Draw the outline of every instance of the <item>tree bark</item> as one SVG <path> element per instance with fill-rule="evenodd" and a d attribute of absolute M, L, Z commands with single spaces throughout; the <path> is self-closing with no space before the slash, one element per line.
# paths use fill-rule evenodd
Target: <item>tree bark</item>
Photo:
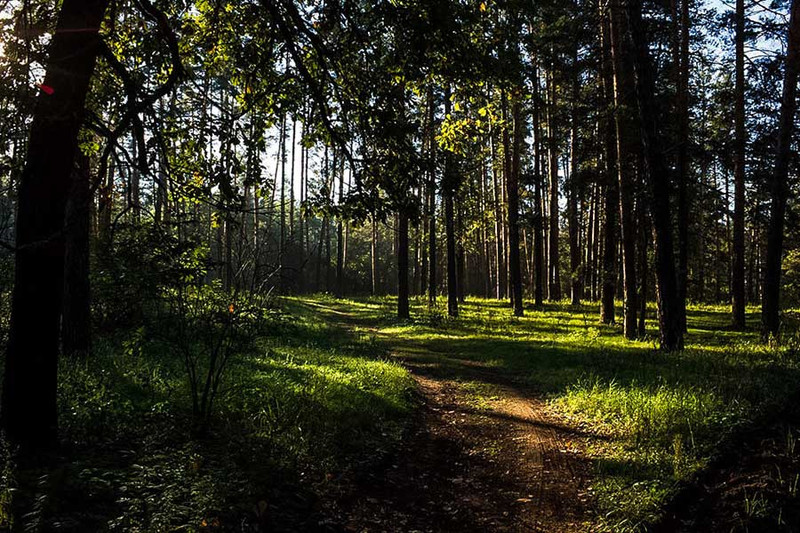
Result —
<path fill-rule="evenodd" d="M 677 275 L 673 247 L 673 236 L 670 200 L 670 181 L 669 170 L 662 150 L 664 145 L 663 141 L 659 136 L 659 115 L 654 100 L 654 84 L 652 76 L 652 60 L 650 56 L 649 43 L 643 32 L 641 0 L 629 0 L 627 7 L 628 40 L 633 54 L 636 95 L 641 126 L 644 174 L 649 189 L 651 214 L 655 233 L 655 260 L 657 284 L 657 301 L 659 310 L 660 342 L 661 349 L 668 351 L 683 349 L 683 327 L 681 320 Z"/>
<path fill-rule="evenodd" d="M 16 254 L 9 343 L 5 360 L 5 371 L 2 395 L 2 425 L 8 438 L 28 450 L 55 444 L 57 437 L 57 372 L 59 321 L 62 308 L 64 269 L 64 243 L 62 234 L 66 207 L 86 98 L 100 43 L 98 32 L 109 0 L 64 0 L 60 9 L 55 33 L 49 46 L 44 86 L 52 88 L 52 94 L 41 93 L 36 101 L 26 160 L 18 193 Z"/>
<path fill-rule="evenodd" d="M 497 166 L 497 153 L 495 132 L 490 130 L 492 172 L 493 180 L 494 225 L 495 250 L 496 284 L 496 297 L 499 301 L 505 298 L 506 280 L 505 253 L 504 249 L 503 208 L 500 187 L 501 189 L 500 177 Z"/>
<path fill-rule="evenodd" d="M 445 204 L 446 247 L 447 259 L 447 281 L 448 303 L 448 316 L 457 317 L 459 312 L 458 307 L 457 264 L 456 252 L 454 198 L 457 187 L 457 179 L 454 172 L 451 153 L 446 151 L 445 158 L 443 192 Z M 450 113 L 450 91 L 448 87 L 445 91 L 444 103 L 445 107 L 445 116 Z"/>
<path fill-rule="evenodd" d="M 681 0 L 680 19 L 680 34 L 676 58 L 678 62 L 676 105 L 676 113 L 678 121 L 677 158 L 676 165 L 677 174 L 678 210 L 678 275 L 677 279 L 678 287 L 678 304 L 679 320 L 685 333 L 686 330 L 686 305 L 688 282 L 688 233 L 690 209 L 688 191 L 688 156 L 689 134 L 689 111 L 688 98 L 689 66 L 689 0 Z M 678 25 L 677 16 L 673 23 Z"/>
<path fill-rule="evenodd" d="M 559 260 L 559 186 L 558 163 L 558 143 L 555 128 L 555 120 L 553 115 L 555 111 L 556 101 L 556 94 L 555 83 L 553 79 L 553 71 L 548 73 L 548 90 L 549 94 L 548 111 L 549 176 L 550 183 L 549 218 L 549 292 L 548 296 L 550 301 L 557 301 L 561 299 L 561 290 Z"/>
<path fill-rule="evenodd" d="M 615 311 L 614 302 L 617 274 L 616 270 L 617 226 L 617 217 L 619 206 L 619 184 L 617 174 L 616 130 L 613 118 L 614 88 L 613 66 L 611 55 L 610 17 L 608 12 L 602 12 L 601 17 L 601 27 L 603 54 L 601 67 L 604 111 L 602 115 L 603 147 L 605 178 L 604 213 L 601 302 L 601 321 L 606 324 L 615 323 Z"/>
<path fill-rule="evenodd" d="M 401 209 L 398 215 L 398 247 L 397 251 L 398 277 L 398 318 L 402 319 L 406 319 L 410 318 L 409 309 L 409 241 L 409 220 L 408 215 L 405 209 Z"/>
<path fill-rule="evenodd" d="M 434 124 L 435 106 L 433 93 L 433 89 L 429 88 L 428 94 L 429 106 L 429 115 L 428 119 L 429 131 L 429 154 L 428 181 L 427 185 L 428 191 L 428 216 L 429 222 L 428 245 L 428 250 L 430 270 L 428 277 L 428 305 L 431 310 L 436 303 L 437 291 L 437 258 L 436 235 L 436 169 L 435 156 L 436 158 L 434 131 L 433 133 Z"/>
<path fill-rule="evenodd" d="M 732 324 L 735 329 L 742 330 L 745 326 L 745 161 L 745 145 L 746 141 L 745 124 L 744 73 L 744 33 L 745 13 L 744 0 L 736 0 L 735 65 L 734 130 L 734 205 L 733 228 L 733 255 L 731 289 L 732 303 Z"/>
<path fill-rule="evenodd" d="M 534 242 L 534 303 L 537 307 L 541 307 L 543 303 L 544 285 L 544 235 L 542 201 L 542 184 L 541 167 L 542 137 L 540 118 L 539 78 L 536 58 L 533 58 L 533 120 L 534 164 Z"/>
<path fill-rule="evenodd" d="M 625 53 L 622 39 L 626 32 L 625 25 L 625 18 L 618 0 L 612 0 L 611 9 L 611 49 L 614 79 L 614 96 L 615 108 L 617 172 L 619 184 L 619 208 L 621 227 L 621 240 L 624 298 L 624 317 L 623 324 L 624 336 L 630 340 L 638 336 L 637 327 L 636 230 L 634 214 L 634 180 L 637 156 L 635 135 L 637 126 L 634 113 L 636 103 L 630 100 L 634 95 L 630 55 Z"/>
<path fill-rule="evenodd" d="M 509 246 L 509 269 L 513 311 L 515 316 L 523 316 L 523 307 L 519 233 L 519 189 L 520 157 L 522 130 L 522 114 L 519 94 L 513 95 L 512 112 L 513 125 L 514 129 L 513 136 L 513 147 L 507 144 L 504 149 L 511 150 L 512 155 L 511 170 L 507 180 L 508 216 Z"/>
<path fill-rule="evenodd" d="M 780 291 L 785 215 L 789 189 L 787 181 L 791 151 L 792 134 L 794 127 L 798 73 L 800 69 L 800 0 L 792 0 L 788 35 L 787 53 L 784 77 L 775 168 L 770 185 L 771 198 L 769 224 L 767 230 L 767 246 L 764 273 L 762 303 L 762 334 L 766 337 L 778 337 L 780 332 Z"/>
<path fill-rule="evenodd" d="M 572 107 L 571 128 L 571 155 L 568 197 L 568 231 L 570 255 L 570 293 L 572 305 L 580 305 L 583 290 L 583 275 L 581 266 L 579 197 L 581 190 L 578 154 L 578 119 L 577 114 L 578 80 L 575 78 Z M 577 63 L 577 53 L 575 62 Z"/>

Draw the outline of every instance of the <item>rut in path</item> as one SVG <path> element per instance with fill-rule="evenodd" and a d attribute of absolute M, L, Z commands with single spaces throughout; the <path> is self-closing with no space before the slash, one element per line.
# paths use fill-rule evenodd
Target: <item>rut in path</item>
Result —
<path fill-rule="evenodd" d="M 458 357 L 456 353 L 436 353 L 406 339 L 386 338 L 393 356 L 409 369 L 417 384 L 423 404 L 414 428 L 404 441 L 400 452 L 385 469 L 365 474 L 354 494 L 340 503 L 339 516 L 345 531 L 371 532 L 388 531 L 404 532 L 469 531 L 532 531 L 565 532 L 590 530 L 593 521 L 588 490 L 592 467 L 581 451 L 590 437 L 564 425 L 539 396 L 501 372 Z M 477 405 L 465 383 L 485 385 L 491 392 L 490 405 Z M 333 311 L 344 325 L 354 325 L 344 313 Z"/>

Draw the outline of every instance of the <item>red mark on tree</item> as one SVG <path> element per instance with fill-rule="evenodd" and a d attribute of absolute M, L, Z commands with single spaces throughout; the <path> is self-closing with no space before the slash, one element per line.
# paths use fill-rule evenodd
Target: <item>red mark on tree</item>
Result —
<path fill-rule="evenodd" d="M 42 91 L 48 95 L 52 95 L 55 92 L 53 88 L 47 85 L 41 84 L 37 84 L 36 86 L 42 90 Z"/>

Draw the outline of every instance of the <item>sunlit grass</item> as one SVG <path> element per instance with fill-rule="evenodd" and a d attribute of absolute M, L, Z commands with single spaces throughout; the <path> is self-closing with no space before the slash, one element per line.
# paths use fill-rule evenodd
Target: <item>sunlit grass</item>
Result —
<path fill-rule="evenodd" d="M 395 320 L 393 298 L 368 298 L 328 303 L 366 330 L 377 326 L 380 338 L 434 355 L 439 366 L 459 379 L 459 361 L 467 361 L 497 370 L 548 397 L 554 412 L 607 438 L 590 448 L 598 474 L 592 489 L 603 527 L 611 531 L 637 531 L 658 520 L 664 505 L 680 485 L 702 469 L 736 429 L 783 405 L 800 387 L 800 365 L 796 346 L 770 347 L 758 340 L 758 309 L 748 309 L 748 331 L 730 331 L 729 309 L 723 306 L 691 306 L 685 351 L 669 354 L 657 350 L 657 323 L 648 319 L 647 337 L 636 342 L 623 339 L 619 326 L 599 324 L 597 305 L 572 306 L 566 302 L 547 303 L 541 310 L 527 304 L 525 317 L 515 318 L 506 304 L 491 300 L 472 299 L 461 305 L 459 318 L 448 318 L 443 306 L 429 310 L 425 299 L 412 300 L 412 320 Z M 490 393 L 473 384 L 467 384 L 467 397 L 474 397 L 476 407 L 491 407 Z M 655 317 L 655 308 L 649 307 L 650 318 Z"/>

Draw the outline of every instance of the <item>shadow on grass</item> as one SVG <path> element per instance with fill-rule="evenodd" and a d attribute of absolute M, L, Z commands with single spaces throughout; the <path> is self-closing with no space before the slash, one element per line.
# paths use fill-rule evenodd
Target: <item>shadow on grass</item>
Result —
<path fill-rule="evenodd" d="M 460 306 L 461 317 L 448 319 L 441 309 L 427 310 L 423 300 L 412 301 L 412 320 L 400 321 L 394 317 L 394 302 L 390 297 L 345 301 L 330 300 L 295 301 L 296 305 L 324 320 L 346 324 L 377 339 L 414 371 L 426 376 L 515 387 L 520 394 L 545 394 L 557 408 L 581 418 L 614 439 L 597 453 L 596 468 L 602 489 L 598 495 L 601 509 L 623 500 L 609 515 L 608 529 L 635 530 L 657 520 L 667 499 L 698 472 L 717 451 L 730 445 L 742 426 L 758 424 L 783 406 L 800 386 L 800 363 L 792 349 L 770 348 L 759 341 L 757 312 L 747 314 L 747 331 L 732 331 L 727 308 L 690 307 L 685 351 L 667 354 L 656 350 L 657 324 L 649 319 L 646 341 L 623 340 L 619 327 L 599 324 L 596 305 L 571 306 L 557 301 L 535 309 L 528 306 L 525 318 L 514 318 L 505 303 L 489 300 L 470 301 Z"/>

